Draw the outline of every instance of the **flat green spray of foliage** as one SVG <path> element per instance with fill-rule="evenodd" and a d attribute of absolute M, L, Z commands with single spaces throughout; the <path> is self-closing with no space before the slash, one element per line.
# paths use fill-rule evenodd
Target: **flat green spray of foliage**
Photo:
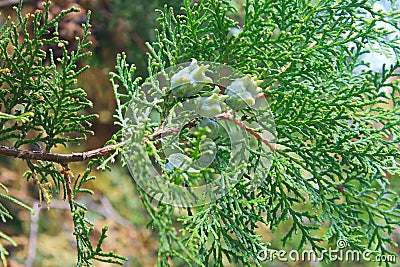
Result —
<path fill-rule="evenodd" d="M 66 145 L 70 143 L 79 143 L 86 139 L 86 134 L 93 134 L 88 128 L 90 121 L 97 115 L 85 113 L 84 108 L 93 105 L 86 97 L 86 93 L 83 89 L 76 86 L 79 75 L 86 70 L 88 66 L 79 67 L 80 60 L 90 55 L 88 48 L 91 44 L 87 39 L 90 33 L 89 14 L 87 23 L 83 25 L 84 31 L 84 37 L 77 39 L 77 50 L 68 52 L 67 42 L 58 38 L 58 23 L 67 14 L 79 10 L 74 8 L 63 11 L 53 19 L 49 18 L 50 1 L 44 2 L 44 11 L 37 10 L 32 14 L 22 15 L 22 0 L 16 8 L 17 20 L 13 21 L 9 17 L 0 28 L 0 143 L 17 148 L 30 145 L 33 150 L 49 152 L 58 145 Z M 89 238 L 90 233 L 93 229 L 92 223 L 85 218 L 86 208 L 82 205 L 74 201 L 74 196 L 79 193 L 92 193 L 81 186 L 86 182 L 95 178 L 88 175 L 95 161 L 89 163 L 86 172 L 77 178 L 71 188 L 72 173 L 68 170 L 67 162 L 35 161 L 26 160 L 29 170 L 24 176 L 28 181 L 32 180 L 37 186 L 41 198 L 48 205 L 51 200 L 52 194 L 63 192 L 64 199 L 68 199 L 73 219 L 78 252 L 78 266 L 91 265 L 91 259 L 117 263 L 124 258 L 113 253 L 102 252 L 101 245 L 106 235 L 106 226 L 103 230 L 97 245 L 92 245 Z M 0 194 L 1 201 L 6 200 L 22 206 L 32 211 L 31 208 L 9 195 L 6 187 L 0 183 L 1 190 L 6 192 Z M 0 202 L 0 217 L 3 222 L 7 219 L 12 219 L 11 212 Z M 0 242 L 0 255 L 3 265 L 7 265 L 5 256 L 9 254 Z M 15 242 L 4 233 L 0 231 L 0 238 L 16 246 Z M 52 49 L 58 49 L 62 51 L 60 58 L 54 58 Z"/>
<path fill-rule="evenodd" d="M 148 195 L 140 190 L 143 204 L 151 218 L 150 225 L 157 229 L 160 238 L 158 266 L 183 265 L 196 266 L 222 266 L 237 263 L 245 266 L 262 265 L 257 253 L 267 246 L 260 234 L 268 230 L 276 231 L 284 223 L 291 226 L 282 239 L 284 244 L 296 234 L 300 237 L 298 247 L 309 246 L 320 253 L 339 239 L 345 240 L 352 248 L 362 250 L 368 248 L 388 255 L 388 244 L 394 244 L 389 235 L 399 224 L 398 195 L 391 190 L 388 177 L 399 176 L 399 83 L 387 81 L 399 66 L 400 43 L 398 37 L 388 38 L 391 32 L 380 27 L 380 23 L 387 23 L 398 29 L 399 12 L 384 13 L 373 10 L 370 2 L 363 0 L 341 1 L 325 0 L 302 1 L 282 0 L 246 1 L 238 12 L 233 2 L 217 0 L 191 3 L 187 0 L 180 16 L 167 7 L 159 13 L 160 28 L 156 33 L 156 41 L 148 45 L 149 51 L 148 71 L 150 76 L 166 68 L 193 59 L 223 63 L 264 81 L 261 85 L 273 112 L 278 133 L 277 148 L 271 168 L 256 190 L 249 192 L 251 176 L 246 174 L 227 195 L 208 205 L 191 209 L 179 209 L 160 203 L 155 205 Z M 90 106 L 83 89 L 75 88 L 76 80 L 85 67 L 78 67 L 78 60 L 87 56 L 89 23 L 84 24 L 85 36 L 79 40 L 77 51 L 68 52 L 65 43 L 57 37 L 57 25 L 62 16 L 75 10 L 65 11 L 50 21 L 48 17 L 49 0 L 44 10 L 25 17 L 21 15 L 22 1 L 17 9 L 17 22 L 7 21 L 0 27 L 0 127 L 0 142 L 18 149 L 28 145 L 49 153 L 57 145 L 81 142 L 90 131 L 86 130 L 92 116 L 85 113 L 84 108 Z M 61 192 L 69 202 L 74 222 L 78 248 L 78 266 L 91 265 L 92 259 L 118 263 L 123 257 L 101 251 L 101 244 L 106 236 L 105 227 L 97 245 L 90 244 L 89 235 L 94 226 L 84 217 L 86 208 L 73 200 L 76 194 L 89 191 L 82 187 L 85 182 L 94 179 L 89 174 L 95 162 L 91 160 L 85 173 L 71 185 L 72 176 L 66 162 L 34 161 L 27 160 L 30 171 L 25 176 L 37 184 L 45 201 L 49 201 L 51 194 Z M 116 118 L 121 130 L 110 143 L 118 141 L 127 125 L 124 116 L 127 107 L 135 104 L 142 80 L 134 78 L 135 66 L 127 64 L 125 54 L 117 56 L 116 71 L 110 74 L 118 105 Z M 384 66 L 380 74 L 367 70 L 356 72 L 356 68 L 364 64 L 359 57 L 378 46 L 371 47 L 367 44 L 379 44 L 379 52 L 395 51 L 396 62 L 392 67 Z M 7 188 L 1 184 L 0 198 L 24 205 L 7 194 Z M 249 172 L 258 168 L 256 151 L 252 151 Z M 0 216 L 3 221 L 10 218 L 10 214 L 4 205 L 0 204 Z M 44 46 L 49 46 L 64 52 L 58 60 Z M 161 114 L 167 114 L 177 102 L 166 101 Z M 1 241 L 14 243 L 5 233 L 0 233 Z M 8 252 L 0 245 L 0 253 L 3 263 Z M 386 96 L 381 90 L 389 86 L 392 92 Z M 102 162 L 104 166 L 114 158 L 115 154 Z M 32 29 L 28 29 L 28 20 L 32 21 Z M 54 184 L 54 192 L 50 189 L 49 182 Z M 391 108 L 382 108 L 388 102 Z"/>
<path fill-rule="evenodd" d="M 274 114 L 278 137 L 276 154 L 270 170 L 256 190 L 248 193 L 250 177 L 246 175 L 226 196 L 209 205 L 185 211 L 160 203 L 155 207 L 144 192 L 142 202 L 153 220 L 149 223 L 158 230 L 160 241 L 158 266 L 170 266 L 170 258 L 175 263 L 182 262 L 191 266 L 221 266 L 236 263 L 246 266 L 263 264 L 257 257 L 259 251 L 268 246 L 259 233 L 276 230 L 281 224 L 289 222 L 290 227 L 282 239 L 283 245 L 295 235 L 299 236 L 298 249 L 309 247 L 321 254 L 328 246 L 336 247 L 335 242 L 341 238 L 353 249 L 370 249 L 382 254 L 389 254 L 388 245 L 396 245 L 389 236 L 400 223 L 399 200 L 397 193 L 390 190 L 390 178 L 399 174 L 399 128 L 400 122 L 399 83 L 388 81 L 399 67 L 400 39 L 381 26 L 383 22 L 399 29 L 399 12 L 374 11 L 371 2 L 365 0 L 325 1 L 299 1 L 285 0 L 245 1 L 242 21 L 235 20 L 237 13 L 231 1 L 216 1 L 185 2 L 184 15 L 174 15 L 174 11 L 166 7 L 160 11 L 160 28 L 157 32 L 157 41 L 149 44 L 149 70 L 150 76 L 170 66 L 195 59 L 226 64 L 263 81 L 262 87 Z M 116 117 L 121 128 L 129 128 L 123 116 L 128 106 L 137 104 L 140 92 L 140 79 L 132 80 L 135 68 L 126 63 L 126 55 L 118 55 L 116 72 L 111 74 L 116 94 L 118 106 Z M 392 51 L 397 56 L 394 66 L 383 66 L 380 74 L 367 69 L 360 56 L 373 50 L 383 54 Z M 173 108 L 174 102 L 162 105 L 164 114 Z M 382 90 L 390 86 L 390 94 L 386 95 Z M 250 169 L 259 167 L 254 159 Z M 391 108 L 382 108 L 386 104 L 391 104 Z"/>

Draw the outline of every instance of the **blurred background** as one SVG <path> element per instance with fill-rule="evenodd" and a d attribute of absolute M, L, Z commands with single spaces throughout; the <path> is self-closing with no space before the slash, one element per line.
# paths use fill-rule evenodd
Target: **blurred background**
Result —
<path fill-rule="evenodd" d="M 61 21 L 59 31 L 62 38 L 69 41 L 70 48 L 74 50 L 75 36 L 82 36 L 81 24 L 86 22 L 88 9 L 92 11 L 91 23 L 93 26 L 91 35 L 93 56 L 86 61 L 91 67 L 88 71 L 84 72 L 79 81 L 81 87 L 85 89 L 94 105 L 89 112 L 99 114 L 98 119 L 94 120 L 92 129 L 96 133 L 80 146 L 71 146 L 61 152 L 78 152 L 100 147 L 118 130 L 113 123 L 113 116 L 115 108 L 115 102 L 111 85 L 109 81 L 109 72 L 114 69 L 116 54 L 123 51 L 127 52 L 129 61 L 138 67 L 135 75 L 146 77 L 146 42 L 154 39 L 154 30 L 157 26 L 155 9 L 162 9 L 167 2 L 178 14 L 183 1 L 139 0 L 84 0 L 80 1 L 54 0 L 51 8 L 52 16 L 56 16 L 62 10 L 73 6 L 81 8 L 80 12 L 70 14 Z M 39 212 L 37 189 L 31 182 L 27 183 L 21 176 L 27 170 L 24 162 L 10 158 L 0 157 L 0 179 L 10 190 L 10 194 L 31 206 L 37 211 L 33 216 L 25 210 L 9 205 L 15 220 L 0 224 L 0 229 L 12 237 L 19 244 L 16 248 L 8 244 L 7 249 L 10 253 L 8 265 L 12 267 L 25 266 L 41 266 L 46 267 L 75 266 L 76 257 L 75 242 L 68 204 L 61 200 L 61 196 L 55 195 L 50 210 L 43 209 Z M 128 171 L 117 163 L 109 172 L 93 172 L 97 179 L 87 186 L 95 192 L 93 196 L 80 195 L 79 200 L 89 208 L 88 218 L 94 222 L 96 227 L 93 233 L 93 241 L 97 242 L 102 226 L 109 225 L 108 237 L 104 244 L 104 251 L 112 250 L 129 258 L 125 266 L 154 266 L 157 259 L 157 235 L 156 230 L 146 226 L 150 218 L 143 209 Z M 275 233 L 271 233 L 264 229 L 260 231 L 271 244 L 273 248 L 279 249 L 280 240 L 289 225 L 282 225 L 281 229 Z M 8 16 L 16 17 L 12 7 L 19 2 L 15 0 L 0 0 L 0 22 Z M 265 266 L 327 266 L 326 264 L 307 262 L 288 262 L 284 263 L 274 262 Z M 33 12 L 37 9 L 43 9 L 41 1 L 24 0 L 24 13 Z M 86 164 L 76 163 L 71 165 L 74 174 L 83 173 Z M 328 266 L 355 266 L 358 264 L 334 262 Z M 296 246 L 299 240 L 291 240 L 286 249 L 288 251 Z M 400 243 L 400 230 L 394 236 L 396 242 Z M 109 266 L 111 265 L 95 262 L 96 266 Z M 238 20 L 243 14 L 240 10 L 236 15 Z M 241 0 L 234 3 L 240 4 Z"/>

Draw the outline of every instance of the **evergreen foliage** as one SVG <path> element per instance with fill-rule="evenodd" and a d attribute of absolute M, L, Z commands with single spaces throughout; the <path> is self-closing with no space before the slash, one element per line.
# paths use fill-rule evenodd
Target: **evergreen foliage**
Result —
<path fill-rule="evenodd" d="M 39 152 L 49 152 L 58 145 L 66 146 L 71 143 L 79 143 L 85 140 L 87 134 L 93 134 L 88 128 L 91 121 L 96 115 L 87 113 L 84 108 L 92 106 L 83 89 L 76 86 L 80 74 L 86 70 L 88 66 L 79 67 L 83 59 L 90 55 L 88 48 L 91 44 L 87 39 L 90 34 L 89 13 L 87 23 L 83 25 L 84 31 L 84 37 L 78 39 L 77 49 L 69 52 L 66 47 L 67 42 L 58 37 L 58 23 L 66 14 L 78 11 L 75 7 L 63 11 L 53 19 L 49 18 L 50 1 L 44 2 L 44 11 L 37 10 L 32 14 L 21 15 L 23 1 L 19 1 L 19 6 L 15 8 L 17 15 L 17 21 L 13 21 L 9 17 L 0 28 L 0 110 L 0 141 L 5 145 L 11 146 L 16 149 L 25 146 Z M 83 175 L 78 177 L 71 188 L 72 173 L 68 169 L 68 162 L 56 162 L 40 160 L 27 160 L 26 162 L 30 170 L 24 174 L 25 178 L 34 182 L 38 188 L 40 199 L 49 205 L 53 194 L 63 192 L 64 198 L 69 202 L 75 229 L 78 251 L 78 266 L 84 266 L 91 265 L 92 259 L 108 262 L 119 263 L 124 258 L 113 253 L 104 253 L 101 249 L 101 245 L 106 235 L 105 227 L 97 245 L 93 247 L 88 236 L 93 229 L 92 223 L 85 218 L 86 208 L 82 205 L 74 201 L 74 196 L 79 193 L 92 193 L 82 187 L 84 183 L 95 178 L 88 175 L 95 161 L 89 162 L 87 171 Z M 0 216 L 4 223 L 6 219 L 12 219 L 11 214 L 4 205 L 0 204 Z M 30 210 L 27 206 L 8 194 L 0 194 L 1 198 L 22 206 Z M 5 255 L 9 253 L 0 244 L 0 257 L 6 267 Z M 0 237 L 16 246 L 15 242 L 4 233 L 0 231 Z M 62 55 L 58 58 L 53 57 L 53 49 L 58 49 L 62 51 Z M 1 188 L 7 192 L 7 188 L 1 184 Z M 23 157 L 24 152 L 16 157 Z"/>
<path fill-rule="evenodd" d="M 345 240 L 352 249 L 370 249 L 382 255 L 393 254 L 388 245 L 396 246 L 390 236 L 400 223 L 398 194 L 391 189 L 390 178 L 400 175 L 399 160 L 400 109 L 399 81 L 391 81 L 400 65 L 400 35 L 381 26 L 386 24 L 399 31 L 400 12 L 394 10 L 389 13 L 372 9 L 375 1 L 359 0 L 334 1 L 330 0 L 281 0 L 245 1 L 243 7 L 226 0 L 185 2 L 179 16 L 166 6 L 160 13 L 156 41 L 148 44 L 148 67 L 149 77 L 172 66 L 194 59 L 225 64 L 263 81 L 260 85 L 273 113 L 278 136 L 272 167 L 265 173 L 257 159 L 262 150 L 261 141 L 251 153 L 250 166 L 239 182 L 229 193 L 212 203 L 194 208 L 177 208 L 161 202 L 157 203 L 138 186 L 142 203 L 151 218 L 149 225 L 157 229 L 159 237 L 158 266 L 183 265 L 191 266 L 262 265 L 257 253 L 269 246 L 260 233 L 267 231 L 280 231 L 283 224 L 291 225 L 282 240 L 283 246 L 296 235 L 300 237 L 297 249 L 309 247 L 327 257 L 325 247 L 334 247 L 337 240 Z M 57 25 L 62 16 L 76 10 L 70 9 L 49 21 L 50 0 L 45 2 L 45 11 L 21 16 L 22 0 L 17 8 L 18 22 L 7 21 L 0 27 L 0 142 L 15 148 L 27 147 L 47 154 L 58 145 L 83 142 L 89 131 L 90 121 L 95 115 L 87 114 L 84 108 L 92 106 L 83 89 L 75 87 L 78 77 L 87 67 L 79 67 L 80 60 L 88 56 L 89 21 L 84 26 L 85 35 L 79 39 L 77 51 L 66 50 L 66 43 L 58 38 Z M 107 158 L 89 160 L 86 172 L 74 180 L 67 161 L 26 160 L 29 170 L 24 177 L 34 180 L 45 203 L 50 202 L 54 184 L 56 194 L 61 192 L 70 205 L 78 248 L 78 266 L 92 265 L 92 259 L 121 264 L 124 258 L 111 252 L 103 253 L 101 247 L 107 228 L 103 230 L 97 245 L 92 245 L 89 238 L 93 225 L 85 218 L 86 208 L 74 200 L 76 193 L 91 193 L 82 186 L 93 178 L 89 173 L 96 162 L 105 168 L 124 148 L 117 144 L 115 153 Z M 143 105 L 142 84 L 141 78 L 134 78 L 136 67 L 127 63 L 127 56 L 123 53 L 117 56 L 116 70 L 110 74 L 117 102 L 116 123 L 122 128 L 109 143 L 116 144 L 132 126 L 125 117 L 128 108 Z M 159 124 L 140 130 L 147 138 L 186 97 L 175 98 L 165 94 L 163 102 L 145 102 L 162 113 Z M 394 54 L 396 59 L 393 65 L 384 65 L 379 73 L 370 70 L 361 57 L 373 51 L 385 55 Z M 149 138 L 145 146 L 147 153 L 158 158 L 157 141 Z M 259 186 L 250 192 L 252 173 L 259 171 L 264 175 Z M 7 194 L 7 188 L 0 183 L 6 194 L 1 193 L 0 198 L 28 207 Z M 6 207 L 0 203 L 1 220 L 12 219 Z M 56 60 L 50 50 L 44 50 L 45 46 L 60 49 L 63 55 Z M 0 255 L 4 265 L 7 252 L 0 244 Z M 0 231 L 0 238 L 14 245 L 14 241 Z M 169 177 L 179 177 L 180 172 L 172 170 Z M 192 148 L 191 157 L 199 157 L 199 152 Z M 147 172 L 143 164 L 143 171 L 136 174 L 144 176 Z M 136 158 L 138 169 L 142 159 Z M 204 96 L 202 92 L 196 92 L 196 96 Z M 27 26 L 31 19 L 33 28 Z M 250 123 L 243 116 L 243 123 Z"/>
<path fill-rule="evenodd" d="M 336 240 L 345 240 L 350 247 L 361 251 L 368 248 L 382 254 L 394 253 L 388 250 L 387 244 L 396 245 L 389 236 L 399 224 L 398 195 L 390 189 L 390 178 L 399 174 L 399 83 L 387 81 L 396 75 L 395 71 L 399 66 L 400 37 L 381 25 L 389 25 L 398 30 L 399 12 L 388 13 L 374 10 L 369 1 L 248 1 L 244 5 L 244 21 L 235 20 L 235 8 L 230 1 L 201 1 L 192 5 L 190 1 L 185 1 L 184 15 L 174 15 L 174 11 L 166 7 L 160 11 L 160 29 L 157 33 L 157 41 L 149 44 L 149 70 L 150 76 L 171 66 L 194 59 L 226 64 L 263 81 L 262 87 L 275 117 L 276 128 L 278 132 L 277 149 L 271 169 L 257 189 L 249 194 L 249 173 L 224 197 L 213 203 L 185 212 L 162 203 L 155 207 L 151 205 L 151 199 L 143 193 L 142 201 L 152 218 L 151 224 L 158 229 L 160 238 L 159 266 L 170 266 L 169 258 L 185 262 L 191 266 L 202 265 L 222 266 L 229 263 L 239 263 L 245 266 L 262 264 L 256 254 L 269 245 L 262 242 L 261 231 L 274 231 L 287 220 L 292 225 L 282 239 L 283 245 L 295 235 L 300 235 L 299 250 L 308 246 L 321 254 L 328 245 L 334 248 Z M 117 73 L 112 73 L 118 105 L 117 115 L 118 123 L 125 130 L 130 127 L 123 115 L 127 107 L 139 105 L 141 90 L 139 79 L 131 80 L 135 68 L 126 63 L 125 54 L 117 57 Z M 396 62 L 390 66 L 384 66 L 379 74 L 368 69 L 368 63 L 362 61 L 361 56 L 372 51 L 384 54 L 396 54 Z M 161 114 L 169 114 L 180 101 L 174 102 L 166 95 L 161 108 Z M 251 170 L 261 168 L 255 162 L 251 162 Z M 118 81 L 124 88 L 126 93 L 118 90 Z M 391 90 L 390 95 L 383 92 L 388 86 Z M 382 104 L 391 104 L 389 109 L 383 108 Z M 136 176 L 148 173 L 144 170 Z M 147 105 L 159 105 L 155 102 Z M 323 227 L 328 221 L 329 227 Z"/>

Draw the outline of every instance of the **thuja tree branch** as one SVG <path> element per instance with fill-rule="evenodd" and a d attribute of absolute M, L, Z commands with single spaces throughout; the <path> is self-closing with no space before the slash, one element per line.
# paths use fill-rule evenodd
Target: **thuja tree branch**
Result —
<path fill-rule="evenodd" d="M 0 155 L 13 157 L 28 160 L 40 160 L 54 162 L 59 163 L 63 165 L 67 163 L 84 161 L 95 158 L 98 158 L 102 156 L 109 155 L 119 147 L 123 145 L 123 142 L 115 144 L 109 145 L 104 147 L 80 153 L 62 154 L 39 151 L 20 150 L 12 147 L 4 146 L 0 146 Z"/>
<path fill-rule="evenodd" d="M 119 143 L 110 145 L 100 148 L 84 152 L 67 154 L 51 153 L 50 152 L 38 151 L 22 150 L 7 146 L 0 146 L 0 155 L 13 157 L 28 160 L 40 160 L 58 163 L 64 166 L 71 162 L 79 162 L 111 154 L 115 150 L 125 144 L 125 142 L 121 142 Z M 251 128 L 245 125 L 244 123 L 237 119 L 232 119 L 226 112 L 217 116 L 216 115 L 216 119 L 224 120 L 233 122 L 260 140 L 274 150 L 276 150 L 276 147 L 270 143 Z M 169 135 L 180 131 L 180 126 L 168 129 L 161 129 L 157 131 L 150 135 L 150 138 L 155 139 L 161 138 L 163 136 Z M 183 127 L 193 127 L 197 120 L 196 119 Z M 146 142 L 147 140 L 143 140 Z"/>

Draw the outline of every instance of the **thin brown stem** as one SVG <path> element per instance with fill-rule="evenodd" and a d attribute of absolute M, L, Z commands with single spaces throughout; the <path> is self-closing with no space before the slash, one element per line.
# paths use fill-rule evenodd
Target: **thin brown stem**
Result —
<path fill-rule="evenodd" d="M 85 161 L 90 159 L 97 158 L 110 154 L 114 151 L 119 147 L 123 145 L 123 143 L 119 143 L 110 145 L 100 148 L 84 152 L 79 153 L 65 154 L 52 153 L 48 152 L 38 151 L 20 150 L 12 147 L 4 146 L 0 146 L 0 155 L 13 157 L 28 160 L 40 160 L 54 162 L 62 164 L 73 162 Z"/>
<path fill-rule="evenodd" d="M 80 153 L 62 154 L 39 151 L 20 150 L 12 147 L 4 146 L 0 146 L 0 155 L 7 156 L 28 160 L 41 160 L 59 163 L 64 166 L 71 162 L 79 162 L 111 154 L 118 148 L 125 144 L 125 142 L 122 142 L 110 145 L 100 148 Z M 224 113 L 217 116 L 215 118 L 233 122 L 254 136 L 275 151 L 276 147 L 252 129 L 246 125 L 239 119 L 233 119 L 229 113 Z M 176 133 L 180 131 L 182 127 L 178 126 L 177 127 L 166 129 L 159 129 L 148 137 L 151 139 L 156 139 Z M 184 125 L 183 128 L 192 127 L 195 125 L 198 119 L 196 119 Z M 149 139 L 145 138 L 143 141 L 144 144 Z"/>
<path fill-rule="evenodd" d="M 241 120 L 232 118 L 230 113 L 224 113 L 219 115 L 215 118 L 219 119 L 232 122 L 234 123 L 245 130 L 251 134 L 255 137 L 273 150 L 277 150 L 277 148 L 266 139 L 256 132 L 251 128 L 244 124 Z"/>
<path fill-rule="evenodd" d="M 66 163 L 62 163 L 63 168 L 61 172 L 63 174 L 66 186 L 66 190 L 67 198 L 69 203 L 72 204 L 73 196 L 71 184 L 71 177 L 72 175 L 70 171 L 69 172 L 68 164 Z"/>

